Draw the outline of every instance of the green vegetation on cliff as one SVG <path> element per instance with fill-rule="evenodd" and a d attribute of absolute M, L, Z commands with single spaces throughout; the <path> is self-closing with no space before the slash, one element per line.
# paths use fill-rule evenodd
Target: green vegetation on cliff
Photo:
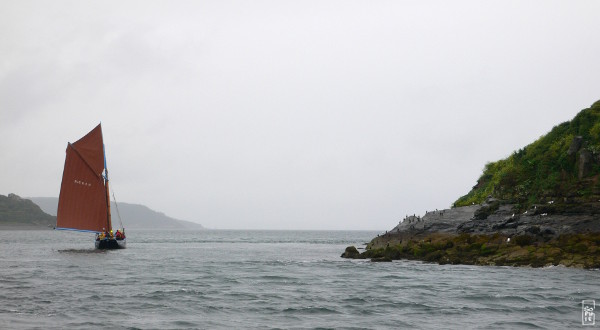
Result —
<path fill-rule="evenodd" d="M 515 152 L 508 158 L 486 164 L 483 173 L 471 191 L 467 195 L 460 197 L 453 206 L 462 206 L 481 203 L 489 196 L 504 200 L 511 200 L 520 204 L 524 208 L 533 204 L 543 202 L 547 199 L 564 198 L 576 199 L 581 202 L 597 200 L 600 193 L 600 183 L 598 179 L 600 171 L 600 100 L 588 108 L 578 113 L 574 119 L 554 127 L 550 132 L 531 144 Z"/>
<path fill-rule="evenodd" d="M 7 196 L 0 195 L 0 229 L 9 227 L 14 228 L 19 228 L 26 227 L 30 228 L 34 227 L 45 228 L 52 228 L 56 223 L 56 217 L 47 214 L 42 211 L 39 206 L 35 204 L 30 200 L 22 198 L 14 194 L 10 194 Z"/>

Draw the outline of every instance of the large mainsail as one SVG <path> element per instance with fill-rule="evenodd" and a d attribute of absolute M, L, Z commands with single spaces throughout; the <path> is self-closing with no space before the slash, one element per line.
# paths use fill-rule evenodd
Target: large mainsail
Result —
<path fill-rule="evenodd" d="M 102 172 L 105 167 L 105 160 L 101 125 L 99 125 L 74 144 L 68 143 L 57 213 L 57 229 L 70 229 L 99 232 L 105 232 L 110 230 L 110 216 L 108 208 L 107 189 L 108 181 L 102 176 Z"/>

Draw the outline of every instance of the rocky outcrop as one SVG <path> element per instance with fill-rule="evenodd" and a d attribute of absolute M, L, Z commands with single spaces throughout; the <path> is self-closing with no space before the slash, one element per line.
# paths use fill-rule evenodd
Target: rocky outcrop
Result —
<path fill-rule="evenodd" d="M 566 234 L 592 232 L 600 232 L 600 203 L 576 204 L 578 203 L 568 204 L 551 201 L 544 205 L 535 205 L 524 211 L 518 211 L 518 205 L 506 203 L 489 198 L 487 203 L 482 204 L 428 212 L 423 216 L 408 216 L 384 236 L 398 234 L 405 236 L 432 233 L 460 234 L 464 233 L 489 235 L 497 233 L 508 236 L 521 235 L 531 227 L 538 227 L 545 233 L 553 232 L 555 236 Z"/>
<path fill-rule="evenodd" d="M 342 257 L 362 259 L 369 258 L 373 261 L 385 261 L 389 259 L 412 259 L 442 263 L 490 265 L 539 266 L 562 264 L 568 266 L 587 268 L 600 268 L 600 203 L 559 203 L 551 200 L 543 204 L 535 205 L 526 210 L 518 211 L 518 205 L 489 198 L 484 204 L 428 212 L 423 216 L 408 216 L 391 230 L 373 239 L 367 246 L 365 252 L 361 253 L 354 247 L 348 247 Z"/>
<path fill-rule="evenodd" d="M 469 192 L 455 201 L 452 209 L 429 211 L 422 215 L 407 216 L 390 231 L 375 238 L 368 244 L 364 252 L 354 257 L 365 258 L 413 259 L 443 263 L 458 263 L 488 265 L 523 265 L 538 266 L 562 264 L 568 266 L 591 268 L 600 268 L 600 100 L 589 108 L 581 110 L 572 120 L 557 125 L 547 134 L 503 159 L 486 164 L 482 174 Z"/>
<path fill-rule="evenodd" d="M 416 239 L 406 239 L 396 245 L 384 247 L 372 247 L 357 257 L 361 259 L 369 258 L 373 261 L 396 260 L 400 259 L 417 260 L 442 264 L 455 264 L 540 267 L 562 265 L 569 267 L 592 269 L 600 269 L 600 233 L 580 234 L 566 234 L 554 239 L 547 240 L 536 235 L 539 231 L 534 229 L 529 233 L 512 237 L 503 236 L 499 234 L 489 235 L 463 234 L 458 235 L 446 234 L 433 234 Z"/>
<path fill-rule="evenodd" d="M 471 206 L 440 210 L 428 211 L 422 217 L 415 215 L 405 217 L 402 221 L 389 232 L 391 233 L 428 231 L 431 232 L 446 232 L 448 233 L 455 232 L 457 227 L 462 223 L 469 219 L 473 218 L 475 213 L 482 205 L 473 205 Z"/>
<path fill-rule="evenodd" d="M 560 264 L 567 266 L 590 268 L 600 268 L 600 100 L 589 108 L 581 110 L 572 120 L 557 125 L 547 134 L 503 159 L 486 164 L 475 186 L 466 194 L 455 201 L 452 209 L 429 211 L 422 215 L 407 216 L 390 231 L 378 236 L 368 243 L 365 251 L 359 255 L 346 253 L 347 257 L 378 259 L 412 259 L 443 263 L 457 263 L 487 265 L 543 266 Z"/>

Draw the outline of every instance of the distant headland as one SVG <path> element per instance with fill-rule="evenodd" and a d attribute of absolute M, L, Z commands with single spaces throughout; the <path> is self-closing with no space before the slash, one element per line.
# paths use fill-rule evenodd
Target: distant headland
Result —
<path fill-rule="evenodd" d="M 30 200 L 22 198 L 14 194 L 8 194 L 8 196 L 0 195 L 0 229 L 8 230 L 17 229 L 23 230 L 32 229 L 52 229 L 56 224 L 56 217 L 48 214 L 42 211 L 39 206 L 34 203 Z"/>
<path fill-rule="evenodd" d="M 0 195 L 0 230 L 30 230 L 53 229 L 56 224 L 56 213 L 58 202 L 58 198 L 54 197 L 44 197 L 22 198 L 12 193 L 7 196 Z M 205 229 L 201 224 L 172 218 L 163 213 L 154 211 L 143 205 L 124 203 L 118 203 L 118 212 L 122 218 L 123 224 L 128 230 L 143 229 L 154 229 L 158 230 L 181 229 Z M 118 216 L 114 202 L 110 202 L 113 210 L 113 221 L 116 221 Z"/>
<path fill-rule="evenodd" d="M 404 259 L 419 260 L 444 264 L 504 265 L 540 267 L 554 265 L 582 268 L 600 268 L 600 100 L 589 108 L 581 111 L 572 120 L 556 126 L 547 134 L 504 159 L 486 164 L 483 173 L 468 194 L 459 198 L 450 209 L 428 211 L 423 215 L 406 216 L 397 226 L 373 239 L 361 254 L 353 245 L 347 248 L 341 257 L 385 261 Z"/>

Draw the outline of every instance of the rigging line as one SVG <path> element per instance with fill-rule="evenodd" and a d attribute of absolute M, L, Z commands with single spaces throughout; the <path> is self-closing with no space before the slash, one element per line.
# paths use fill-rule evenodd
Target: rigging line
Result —
<path fill-rule="evenodd" d="M 111 187 L 110 188 L 112 193 L 114 202 L 115 202 L 115 206 L 117 213 L 119 221 L 120 227 L 121 228 L 123 228 L 123 226 L 120 215 L 119 211 L 118 206 L 114 192 L 111 185 Z"/>

